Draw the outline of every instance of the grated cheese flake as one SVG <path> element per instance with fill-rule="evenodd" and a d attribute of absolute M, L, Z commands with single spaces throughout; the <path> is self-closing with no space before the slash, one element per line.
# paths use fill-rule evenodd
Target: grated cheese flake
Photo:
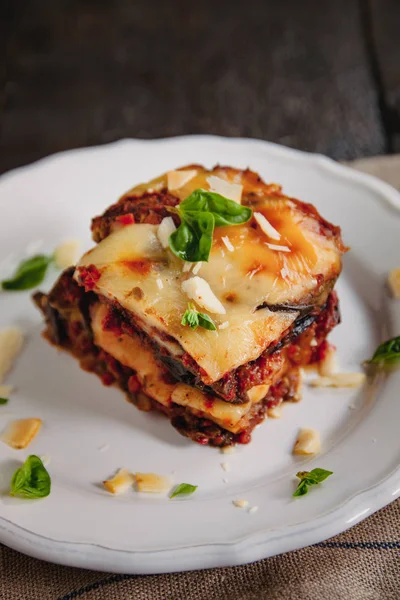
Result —
<path fill-rule="evenodd" d="M 329 376 L 325 376 L 314 379 L 309 383 L 313 387 L 328 387 L 341 388 L 350 387 L 352 388 L 361 386 L 364 382 L 366 378 L 366 374 L 359 372 L 353 373 L 336 373 Z"/>
<path fill-rule="evenodd" d="M 293 449 L 293 454 L 304 455 L 312 455 L 318 453 L 320 450 L 321 445 L 320 440 L 320 434 L 316 430 L 310 429 L 301 429 L 299 433 Z"/>
<path fill-rule="evenodd" d="M 197 175 L 197 170 L 174 170 L 167 173 L 167 185 L 169 190 L 176 190 L 182 187 Z"/>
<path fill-rule="evenodd" d="M 68 240 L 56 247 L 54 254 L 54 258 L 56 266 L 60 269 L 64 269 L 71 266 L 75 265 L 79 257 L 80 242 L 76 240 Z"/>
<path fill-rule="evenodd" d="M 192 270 L 192 273 L 195 275 L 197 275 L 201 268 L 203 263 L 201 262 L 203 261 L 198 261 L 194 266 Z"/>
<path fill-rule="evenodd" d="M 223 179 L 216 176 L 209 176 L 207 180 L 210 190 L 219 194 L 224 197 L 234 201 L 240 204 L 241 202 L 243 187 L 242 185 L 235 183 L 231 183 Z"/>
<path fill-rule="evenodd" d="M 0 384 L 4 379 L 4 378 L 11 369 L 16 358 L 23 348 L 24 338 L 22 331 L 18 328 L 10 328 L 12 327 L 0 331 Z"/>
<path fill-rule="evenodd" d="M 6 429 L 1 436 L 1 440 L 9 446 L 15 449 L 24 449 L 30 444 L 39 431 L 42 424 L 41 419 L 35 418 L 29 418 L 27 419 L 23 419 L 15 420 L 9 423 Z"/>
<path fill-rule="evenodd" d="M 172 217 L 165 217 L 161 222 L 158 228 L 157 232 L 157 236 L 163 248 L 168 248 L 169 244 L 169 237 L 176 229 L 174 222 Z"/>
<path fill-rule="evenodd" d="M 156 281 L 157 286 L 159 290 L 163 289 L 163 283 L 161 279 L 159 278 L 157 278 Z"/>
<path fill-rule="evenodd" d="M 235 249 L 230 240 L 228 236 L 225 236 L 221 237 L 221 239 L 224 244 L 228 250 L 228 251 L 233 252 Z"/>
<path fill-rule="evenodd" d="M 140 492 L 157 493 L 163 493 L 167 491 L 171 488 L 171 482 L 170 478 L 152 473 L 136 473 L 136 481 L 137 487 Z"/>
<path fill-rule="evenodd" d="M 182 290 L 186 293 L 189 298 L 194 300 L 198 305 L 210 312 L 216 314 L 225 314 L 226 312 L 225 308 L 212 291 L 207 281 L 202 278 L 196 276 L 186 280 L 182 284 Z"/>
<path fill-rule="evenodd" d="M 191 269 L 193 265 L 193 263 L 187 262 L 185 260 L 182 270 L 184 272 L 189 272 Z"/>
<path fill-rule="evenodd" d="M 249 514 L 253 514 L 258 511 L 259 507 L 258 506 L 254 506 L 252 507 L 248 510 Z"/>
<path fill-rule="evenodd" d="M 280 245 L 272 244 L 267 242 L 266 244 L 271 250 L 278 251 L 287 252 L 291 252 L 290 248 L 288 246 L 284 245 Z"/>
<path fill-rule="evenodd" d="M 390 272 L 388 276 L 388 283 L 392 294 L 394 298 L 399 299 L 400 299 L 400 268 L 398 268 L 391 271 Z"/>
<path fill-rule="evenodd" d="M 218 329 L 223 330 L 229 327 L 229 321 L 226 321 L 222 323 L 218 326 Z"/>
<path fill-rule="evenodd" d="M 135 480 L 135 476 L 125 468 L 120 468 L 117 472 L 114 477 L 110 479 L 103 482 L 104 485 L 109 492 L 113 494 L 120 494 L 126 491 L 132 486 Z"/>
<path fill-rule="evenodd" d="M 230 467 L 229 463 L 225 462 L 221 463 L 221 465 L 222 469 L 226 472 L 229 472 L 230 471 Z"/>
<path fill-rule="evenodd" d="M 226 454 L 233 454 L 237 451 L 236 450 L 234 446 L 226 446 L 221 448 L 221 453 Z"/>
<path fill-rule="evenodd" d="M 239 500 L 233 500 L 232 502 L 235 507 L 241 508 L 245 508 L 247 507 L 249 503 L 247 500 L 241 499 Z"/>
<path fill-rule="evenodd" d="M 270 223 L 263 214 L 258 212 L 254 212 L 254 217 L 257 223 L 263 232 L 270 238 L 274 240 L 280 240 L 281 235 Z"/>

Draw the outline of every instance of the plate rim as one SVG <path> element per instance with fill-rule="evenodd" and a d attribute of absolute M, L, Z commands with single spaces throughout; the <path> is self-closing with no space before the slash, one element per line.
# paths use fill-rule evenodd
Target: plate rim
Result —
<path fill-rule="evenodd" d="M 164 573 L 244 564 L 321 542 L 351 527 L 400 496 L 400 464 L 393 472 L 373 485 L 351 496 L 316 519 L 273 530 L 262 530 L 256 534 L 252 533 L 230 542 L 213 542 L 156 550 L 118 550 L 90 542 L 64 542 L 34 533 L 0 516 L 0 539 L 5 545 L 36 558 L 70 566 L 121 573 L 141 574 Z M 323 155 L 294 149 L 260 139 L 229 137 L 209 135 L 186 135 L 163 138 L 144 139 L 126 138 L 109 143 L 57 152 L 1 174 L 0 183 L 18 176 L 25 172 L 69 156 L 107 150 L 113 147 L 139 143 L 146 145 L 192 142 L 222 141 L 230 144 L 258 146 L 284 158 L 308 163 L 325 172 L 329 172 L 337 177 L 371 189 L 377 194 L 375 199 L 400 211 L 400 193 L 389 184 L 372 175 L 361 172 Z"/>

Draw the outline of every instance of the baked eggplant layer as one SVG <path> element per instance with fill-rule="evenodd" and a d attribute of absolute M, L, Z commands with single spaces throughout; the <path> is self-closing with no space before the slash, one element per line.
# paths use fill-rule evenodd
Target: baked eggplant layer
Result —
<path fill-rule="evenodd" d="M 46 318 L 45 337 L 54 344 L 68 351 L 78 359 L 82 367 L 97 374 L 106 385 L 116 384 L 141 410 L 158 410 L 167 415 L 171 422 L 181 433 L 202 444 L 221 446 L 235 442 L 248 443 L 253 428 L 265 418 L 267 409 L 284 401 L 293 401 L 299 398 L 299 367 L 322 359 L 326 341 L 326 334 L 332 320 L 332 309 L 324 308 L 317 319 L 299 335 L 291 338 L 290 342 L 275 351 L 269 358 L 268 378 L 259 379 L 260 365 L 253 368 L 253 381 L 247 402 L 238 404 L 226 402 L 218 397 L 187 384 L 172 374 L 146 337 L 131 331 L 127 334 L 113 322 L 113 308 L 91 292 L 85 292 L 73 278 L 73 268 L 63 273 L 48 296 L 38 292 L 34 299 Z"/>

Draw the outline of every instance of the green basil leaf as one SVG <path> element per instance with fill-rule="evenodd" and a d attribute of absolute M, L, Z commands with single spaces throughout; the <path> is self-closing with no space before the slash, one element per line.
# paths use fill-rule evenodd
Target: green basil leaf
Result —
<path fill-rule="evenodd" d="M 334 473 L 324 469 L 316 468 L 309 472 L 307 471 L 298 472 L 296 475 L 300 480 L 296 489 L 292 496 L 296 497 L 301 496 L 307 494 L 309 486 L 317 485 L 323 481 L 328 477 Z"/>
<path fill-rule="evenodd" d="M 189 303 L 188 308 L 185 312 L 182 318 L 181 323 L 183 326 L 189 325 L 192 329 L 196 329 L 199 325 L 199 316 L 198 318 L 199 313 L 198 312 L 195 308 L 193 304 Z"/>
<path fill-rule="evenodd" d="M 209 212 L 213 214 L 215 219 L 215 226 L 235 225 L 247 222 L 251 217 L 252 213 L 252 209 L 224 197 L 217 193 L 208 191 L 201 189 L 197 189 L 179 205 L 179 210 L 186 212 Z"/>
<path fill-rule="evenodd" d="M 20 263 L 13 277 L 10 279 L 2 281 L 2 288 L 6 290 L 25 290 L 33 288 L 40 284 L 44 279 L 47 269 L 53 258 L 43 255 L 37 255 Z"/>
<path fill-rule="evenodd" d="M 181 223 L 177 230 L 169 236 L 169 244 L 172 251 L 180 258 L 188 262 L 208 261 L 212 245 L 214 226 L 231 226 L 245 223 L 251 218 L 252 212 L 251 208 L 243 206 L 216 193 L 197 189 L 177 207 L 170 208 L 180 216 Z"/>
<path fill-rule="evenodd" d="M 173 492 L 170 497 L 171 499 L 178 496 L 185 495 L 185 496 L 190 495 L 194 493 L 198 486 L 193 485 L 186 483 L 182 483 L 177 486 Z"/>
<path fill-rule="evenodd" d="M 169 238 L 169 244 L 172 251 L 180 258 L 188 262 L 192 262 L 207 261 L 211 250 L 215 221 L 213 215 L 209 213 L 180 213 L 181 219 L 181 224 L 176 231 L 171 234 Z"/>
<path fill-rule="evenodd" d="M 30 455 L 19 469 L 16 470 L 12 478 L 10 496 L 19 496 L 30 499 L 47 497 L 50 493 L 51 487 L 51 480 L 49 475 L 40 458 L 34 455 Z"/>
<path fill-rule="evenodd" d="M 210 316 L 204 313 L 198 313 L 198 315 L 199 325 L 203 328 L 209 330 L 215 331 L 216 329 L 215 323 L 213 321 Z"/>
<path fill-rule="evenodd" d="M 378 347 L 369 363 L 388 365 L 395 363 L 400 360 L 400 335 L 383 343 Z"/>
<path fill-rule="evenodd" d="M 188 308 L 185 312 L 180 323 L 185 326 L 188 325 L 194 330 L 199 326 L 209 330 L 216 330 L 216 327 L 212 319 L 207 314 L 199 312 L 192 303 L 188 303 Z"/>
<path fill-rule="evenodd" d="M 317 483 L 319 483 L 323 481 L 328 477 L 334 473 L 332 472 L 324 469 L 318 468 L 316 468 L 311 471 L 310 471 L 309 475 L 311 475 L 313 479 Z"/>
<path fill-rule="evenodd" d="M 298 485 L 294 493 L 293 494 L 294 497 L 298 497 L 304 495 L 308 493 L 308 486 L 305 480 L 302 480 Z"/>
<path fill-rule="evenodd" d="M 8 403 L 8 398 L 0 397 L 0 405 L 4 405 Z"/>

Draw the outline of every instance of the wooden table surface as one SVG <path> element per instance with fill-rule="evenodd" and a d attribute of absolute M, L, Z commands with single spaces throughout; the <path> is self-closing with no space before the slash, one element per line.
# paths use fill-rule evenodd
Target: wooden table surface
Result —
<path fill-rule="evenodd" d="M 1 71 L 0 171 L 4 171 L 59 150 L 108 142 L 124 137 L 159 137 L 195 133 L 208 133 L 261 138 L 345 160 L 400 150 L 400 0 L 205 0 L 195 3 L 185 0 L 2 0 L 0 11 L 4 67 Z"/>

